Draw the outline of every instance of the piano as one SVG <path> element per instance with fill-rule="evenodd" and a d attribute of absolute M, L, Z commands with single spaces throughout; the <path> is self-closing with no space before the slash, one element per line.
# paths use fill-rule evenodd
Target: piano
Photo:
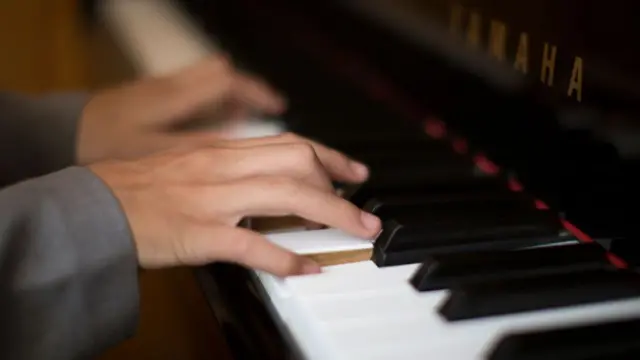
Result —
<path fill-rule="evenodd" d="M 638 48 L 633 40 L 635 4 L 619 2 L 468 0 L 359 0 L 304 2 L 289 0 L 213 0 L 151 1 L 109 0 L 87 3 L 94 26 L 105 27 L 139 74 L 156 75 L 171 71 L 217 51 L 229 52 L 238 66 L 260 75 L 288 96 L 290 108 L 280 119 L 251 118 L 236 136 L 261 136 L 289 130 L 331 145 L 371 165 L 372 178 L 358 188 L 339 184 L 348 200 L 379 215 L 385 223 L 382 233 L 373 241 L 355 239 L 335 229 L 312 230 L 291 228 L 265 233 L 270 240 L 301 254 L 360 254 L 340 263 L 326 265 L 321 274 L 282 278 L 230 264 L 214 264 L 198 269 L 198 279 L 237 359 L 440 359 L 444 360 L 499 359 L 637 359 L 640 354 L 640 288 L 637 211 L 640 147 L 640 77 Z"/>

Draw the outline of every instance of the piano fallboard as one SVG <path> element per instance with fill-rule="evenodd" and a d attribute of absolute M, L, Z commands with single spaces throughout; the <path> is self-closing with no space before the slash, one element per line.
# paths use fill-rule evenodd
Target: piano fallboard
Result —
<path fill-rule="evenodd" d="M 615 234 L 628 238 L 638 237 L 633 210 L 639 198 L 637 188 L 638 172 L 633 151 L 621 144 L 638 143 L 631 128 L 608 125 L 609 114 L 629 118 L 634 111 L 633 91 L 626 91 L 622 97 L 609 90 L 617 77 L 607 77 L 608 71 L 628 69 L 614 65 L 617 57 L 600 54 L 605 71 L 593 66 L 591 53 L 602 44 L 586 50 L 570 40 L 579 37 L 559 30 L 549 37 L 544 36 L 550 30 L 541 26 L 542 19 L 533 17 L 527 22 L 517 21 L 521 13 L 536 14 L 545 9 L 551 29 L 560 29 L 562 15 L 572 9 L 567 6 L 545 7 L 546 2 L 527 3 L 514 12 L 511 6 L 498 7 L 502 2 L 476 2 L 462 4 L 467 23 L 470 9 L 482 13 L 482 25 L 500 18 L 516 35 L 526 30 L 530 36 L 530 71 L 525 76 L 513 66 L 513 35 L 507 60 L 497 61 L 485 50 L 474 50 L 465 38 L 451 34 L 449 15 L 457 8 L 453 2 L 380 1 L 317 2 L 306 4 L 283 0 L 268 1 L 242 0 L 233 2 L 185 2 L 199 24 L 244 66 L 261 75 L 290 95 L 291 110 L 286 119 L 288 129 L 309 134 L 358 127 L 345 110 L 358 106 L 346 100 L 333 110 L 322 106 L 322 98 L 335 97 L 332 88 L 340 88 L 344 98 L 367 98 L 376 108 L 370 112 L 394 126 L 410 124 L 420 131 L 433 124 L 429 118 L 445 122 L 449 134 L 458 135 L 501 167 L 504 173 L 513 175 L 532 193 L 592 237 Z M 554 87 L 542 83 L 532 56 L 541 52 L 540 41 L 546 39 L 557 46 Z M 582 99 L 565 94 L 572 72 L 560 63 L 574 63 L 577 56 L 583 58 Z M 417 25 L 401 10 L 418 7 L 414 14 L 423 21 Z M 309 120 L 308 112 L 324 113 L 322 121 Z M 622 134 L 625 140 L 621 143 L 611 138 L 612 134 Z M 590 28 L 599 17 L 580 26 Z M 621 32 L 610 26 L 607 31 Z M 601 95 L 613 96 L 616 102 Z"/>

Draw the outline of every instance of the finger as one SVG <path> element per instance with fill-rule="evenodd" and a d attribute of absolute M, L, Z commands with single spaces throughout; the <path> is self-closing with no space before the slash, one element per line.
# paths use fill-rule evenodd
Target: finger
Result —
<path fill-rule="evenodd" d="M 219 143 L 220 146 L 235 147 L 253 147 L 262 146 L 270 144 L 297 144 L 301 143 L 310 145 L 314 150 L 319 160 L 324 167 L 331 178 L 338 181 L 342 181 L 352 183 L 359 183 L 364 181 L 368 178 L 369 174 L 368 168 L 363 164 L 351 159 L 340 152 L 311 140 L 293 134 L 288 133 L 272 136 L 223 142 Z"/>
<path fill-rule="evenodd" d="M 278 93 L 271 87 L 265 83 L 251 76 L 236 72 L 233 84 L 233 89 L 231 94 L 233 99 L 239 101 L 251 108 L 273 114 L 277 114 L 283 112 L 286 107 L 286 102 L 283 96 Z"/>
<path fill-rule="evenodd" d="M 215 261 L 233 262 L 254 269 L 265 271 L 280 276 L 320 273 L 321 269 L 319 265 L 310 259 L 300 256 L 274 244 L 255 232 L 245 229 L 222 226 L 208 227 L 201 225 L 195 228 L 196 234 L 192 231 L 188 239 L 182 240 L 190 242 L 180 247 L 187 250 L 186 259 L 198 263 L 203 263 Z"/>
<path fill-rule="evenodd" d="M 235 161 L 235 166 L 229 168 L 233 173 L 234 179 L 262 176 L 276 176 L 297 179 L 324 191 L 334 192 L 334 190 L 331 180 L 325 169 L 320 162 L 313 148 L 306 144 L 300 143 L 298 144 L 276 144 L 263 146 L 254 148 L 238 149 L 232 150 L 235 152 L 242 152 L 243 161 Z"/>
<path fill-rule="evenodd" d="M 197 179 L 201 182 L 210 184 L 214 182 L 219 183 L 245 178 L 268 176 L 286 177 L 300 180 L 325 191 L 333 192 L 334 188 L 328 175 L 316 155 L 312 147 L 302 143 L 297 144 L 277 144 L 246 148 L 223 148 L 215 147 L 202 149 L 194 153 L 187 155 L 188 167 L 189 171 L 183 174 L 192 180 Z"/>
<path fill-rule="evenodd" d="M 227 100 L 223 107 L 222 112 L 222 118 L 230 122 L 246 120 L 250 117 L 250 110 L 243 104 L 235 100 Z"/>
<path fill-rule="evenodd" d="M 154 78 L 143 80 L 131 86 L 126 96 L 120 96 L 121 100 L 119 107 L 125 106 L 128 110 L 135 109 L 137 117 L 143 124 L 167 126 L 174 125 L 185 121 L 211 107 L 215 107 L 216 103 L 220 103 L 231 93 L 234 79 L 231 65 L 226 59 L 219 57 L 207 59 L 173 74 L 159 78 Z"/>
<path fill-rule="evenodd" d="M 306 220 L 302 220 L 302 225 L 307 229 L 311 230 L 315 230 L 325 228 L 325 226 L 321 224 L 316 223 L 312 221 Z M 342 194 L 341 189 L 334 189 L 334 192 L 337 196 L 342 197 Z"/>
<path fill-rule="evenodd" d="M 236 100 L 225 99 L 221 101 L 215 102 L 191 117 L 203 123 L 210 125 L 216 124 L 221 125 L 229 124 L 241 120 L 247 120 L 250 116 L 250 109 L 245 105 Z"/>
<path fill-rule="evenodd" d="M 175 119 L 184 120 L 189 117 L 200 114 L 209 109 L 221 107 L 227 97 L 233 93 L 233 84 L 235 80 L 233 66 L 226 57 L 216 56 L 204 60 L 171 76 L 166 79 L 167 92 L 172 94 L 173 99 L 163 98 L 167 102 L 168 112 Z"/>
<path fill-rule="evenodd" d="M 237 218 L 243 218 L 249 216 L 295 216 L 331 227 L 340 229 L 353 235 L 364 238 L 373 238 L 380 232 L 381 226 L 380 219 L 373 215 L 361 210 L 353 204 L 331 192 L 323 191 L 306 183 L 289 178 L 267 176 L 240 180 L 227 185 L 228 189 L 223 193 L 218 192 L 210 195 L 222 202 L 221 198 L 228 197 L 224 203 L 229 205 L 224 209 Z"/>

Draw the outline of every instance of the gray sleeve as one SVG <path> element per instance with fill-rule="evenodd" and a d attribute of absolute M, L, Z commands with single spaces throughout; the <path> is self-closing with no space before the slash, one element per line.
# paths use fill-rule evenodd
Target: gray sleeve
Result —
<path fill-rule="evenodd" d="M 127 221 L 117 200 L 99 178 L 86 168 L 72 167 L 48 175 L 19 183 L 0 191 L 0 354 L 3 359 L 88 359 L 132 335 L 135 331 L 138 319 L 138 272 L 136 251 Z"/>
<path fill-rule="evenodd" d="M 0 93 L 0 189 L 4 186 L 61 169 L 75 163 L 75 153 L 78 122 L 89 96 L 83 93 L 61 93 L 38 97 L 7 93 Z"/>

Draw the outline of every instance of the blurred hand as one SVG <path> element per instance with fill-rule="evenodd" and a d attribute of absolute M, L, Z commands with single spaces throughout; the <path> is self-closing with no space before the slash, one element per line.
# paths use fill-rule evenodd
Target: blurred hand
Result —
<path fill-rule="evenodd" d="M 89 166 L 111 189 L 120 202 L 129 221 L 137 248 L 140 266 L 148 268 L 182 265 L 199 265 L 217 261 L 232 262 L 259 269 L 281 276 L 319 272 L 319 266 L 311 260 L 292 253 L 269 242 L 259 234 L 236 226 L 241 219 L 248 216 L 281 216 L 292 215 L 340 229 L 362 238 L 372 238 L 379 232 L 381 224 L 378 218 L 361 210 L 349 202 L 336 195 L 331 184 L 332 179 L 350 183 L 360 183 L 368 177 L 367 168 L 338 152 L 295 135 L 287 134 L 255 139 L 216 142 L 215 146 L 192 148 L 177 148 L 135 160 L 97 163 Z"/>
<path fill-rule="evenodd" d="M 225 121 L 244 118 L 252 111 L 274 114 L 284 111 L 285 105 L 284 99 L 268 86 L 260 81 L 239 72 L 223 57 L 215 56 L 169 76 L 143 79 L 123 86 L 99 92 L 92 97 L 85 108 L 79 125 L 77 143 L 77 163 L 84 164 L 107 158 L 116 158 L 125 159 L 139 156 L 178 145 L 197 144 L 206 144 L 225 137 L 224 133 L 209 130 L 205 131 L 176 131 L 176 128 L 199 116 L 215 117 Z"/>

